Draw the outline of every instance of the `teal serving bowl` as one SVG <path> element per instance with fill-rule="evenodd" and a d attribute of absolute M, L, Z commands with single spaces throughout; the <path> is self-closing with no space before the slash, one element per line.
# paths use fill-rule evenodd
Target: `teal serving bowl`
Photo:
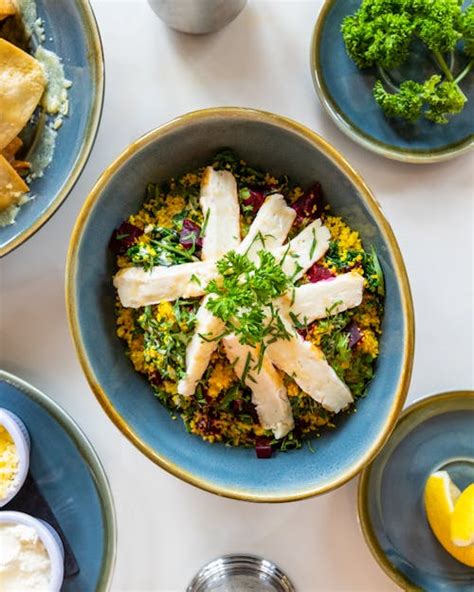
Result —
<path fill-rule="evenodd" d="M 116 548 L 116 528 L 114 504 L 108 481 L 97 455 L 85 435 L 69 415 L 46 395 L 16 376 L 0 370 L 0 407 L 15 414 L 25 424 L 31 443 L 29 473 L 39 494 L 48 506 L 68 544 L 75 561 L 71 570 L 71 558 L 66 555 L 65 579 L 61 588 L 62 592 L 96 591 L 105 592 L 109 589 L 113 573 Z M 38 508 L 38 502 L 27 498 L 21 491 L 4 508 L 5 510 L 34 512 L 31 507 Z M 28 495 L 34 495 L 28 488 Z"/>
<path fill-rule="evenodd" d="M 95 140 L 101 116 L 104 92 L 104 67 L 102 47 L 98 29 L 89 0 L 36 0 L 38 17 L 43 20 L 46 39 L 42 42 L 45 48 L 54 52 L 60 57 L 64 66 L 65 77 L 73 83 L 69 91 L 69 113 L 58 131 L 53 159 L 41 178 L 35 179 L 30 185 L 30 192 L 35 197 L 21 207 L 13 224 L 0 228 L 0 257 L 5 255 L 17 247 L 30 237 L 53 215 L 69 194 L 79 177 L 87 161 Z"/>
<path fill-rule="evenodd" d="M 411 123 L 399 119 L 386 117 L 374 99 L 372 90 L 376 80 L 381 77 L 375 68 L 359 69 L 347 54 L 341 32 L 341 25 L 344 17 L 355 13 L 362 0 L 325 0 L 314 29 L 311 47 L 311 69 L 315 88 L 321 103 L 336 125 L 353 140 L 365 148 L 385 157 L 410 163 L 434 163 L 452 158 L 468 151 L 474 147 L 474 70 L 459 85 L 469 99 L 461 113 L 452 117 L 448 124 L 436 124 L 424 119 Z M 424 80 L 436 72 L 430 57 L 420 48 L 413 45 L 411 61 L 392 74 L 393 83 L 399 83 L 405 79 Z M 453 56 L 456 72 L 462 71 L 466 63 L 466 57 L 457 51 Z"/>
<path fill-rule="evenodd" d="M 97 398 L 116 426 L 148 457 L 163 468 L 190 483 L 217 494 L 252 501 L 286 501 L 299 499 L 329 491 L 350 479 L 376 455 L 392 430 L 405 399 L 412 369 L 414 332 L 413 313 L 409 285 L 401 254 L 389 225 L 376 201 L 363 181 L 338 152 L 317 134 L 295 122 L 273 114 L 243 108 L 215 108 L 187 114 L 149 133 L 130 145 L 102 175 L 83 206 L 71 238 L 66 271 L 66 296 L 70 327 L 82 367 Z M 337 429 L 313 441 L 312 446 L 277 455 L 269 460 L 256 459 L 254 450 L 207 443 L 187 433 L 182 422 L 172 420 L 167 411 L 155 398 L 145 378 L 134 371 L 116 334 L 112 279 L 115 269 L 108 243 L 113 230 L 126 218 L 140 208 L 147 182 L 159 182 L 201 166 L 223 147 L 230 147 L 249 163 L 277 176 L 284 173 L 308 186 L 319 180 L 334 211 L 360 232 L 366 246 L 375 245 L 384 272 L 387 289 L 381 351 L 375 376 L 365 397 L 359 401 L 357 412 L 341 422 Z"/>
<path fill-rule="evenodd" d="M 439 543 L 431 529 L 426 516 L 423 497 L 426 481 L 432 473 L 443 470 L 447 471 L 452 480 L 461 491 L 474 482 L 474 391 L 455 391 L 431 396 L 420 400 L 404 410 L 392 434 L 383 450 L 374 462 L 361 473 L 358 494 L 358 510 L 361 527 L 368 546 L 381 567 L 403 590 L 412 591 L 426 590 L 432 592 L 469 592 L 473 590 L 474 569 L 457 561 Z"/>

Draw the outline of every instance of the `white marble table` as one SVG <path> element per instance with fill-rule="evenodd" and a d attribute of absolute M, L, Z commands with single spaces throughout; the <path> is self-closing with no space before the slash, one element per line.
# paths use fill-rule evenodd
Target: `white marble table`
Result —
<path fill-rule="evenodd" d="M 215 36 L 196 38 L 170 32 L 153 14 L 146 1 L 93 0 L 103 40 L 106 64 L 106 97 L 102 122 L 92 157 L 73 193 L 52 220 L 38 234 L 1 262 L 1 298 L 2 366 L 36 385 L 60 403 L 79 422 L 95 446 L 110 479 L 116 503 L 119 536 L 116 569 L 112 587 L 113 592 L 180 592 L 203 563 L 219 554 L 238 551 L 256 553 L 272 559 L 288 572 L 300 592 L 388 592 L 398 589 L 379 568 L 363 542 L 356 516 L 356 480 L 323 497 L 282 505 L 256 505 L 219 498 L 181 482 L 149 462 L 118 431 L 96 403 L 81 372 L 68 331 L 64 302 L 64 267 L 69 235 L 82 203 L 101 171 L 128 143 L 150 129 L 186 111 L 212 106 L 235 105 L 261 108 L 289 116 L 313 128 L 335 145 L 364 177 L 377 196 L 398 237 L 410 275 L 416 311 L 416 356 L 409 401 L 444 390 L 473 387 L 472 361 L 473 217 L 473 155 L 436 165 L 406 165 L 385 160 L 358 147 L 338 131 L 322 109 L 314 93 L 309 67 L 309 38 L 322 1 L 252 1 L 236 21 Z"/>

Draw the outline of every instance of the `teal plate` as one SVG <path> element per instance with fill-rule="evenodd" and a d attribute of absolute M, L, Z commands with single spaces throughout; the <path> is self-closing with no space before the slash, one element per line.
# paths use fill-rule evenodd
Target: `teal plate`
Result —
<path fill-rule="evenodd" d="M 106 476 L 93 448 L 75 422 L 55 403 L 45 395 L 25 382 L 12 375 L 0 370 L 0 406 L 15 413 L 25 423 L 31 438 L 30 473 L 41 493 L 48 503 L 69 543 L 79 567 L 79 573 L 64 581 L 62 592 L 104 591 L 109 588 L 115 557 L 116 533 L 114 505 Z M 14 498 L 10 504 L 10 509 L 14 509 Z"/>
<path fill-rule="evenodd" d="M 361 0 L 326 0 L 315 26 L 311 48 L 311 69 L 316 90 L 322 104 L 339 128 L 360 145 L 385 157 L 406 162 L 421 163 L 436 162 L 449 159 L 469 150 L 474 146 L 474 70 L 461 83 L 462 91 L 470 98 L 461 113 L 453 117 L 448 125 L 435 124 L 425 119 L 413 123 L 386 117 L 373 98 L 372 89 L 380 74 L 374 69 L 360 70 L 347 55 L 340 28 L 344 17 L 354 13 L 361 4 Z M 392 81 L 396 83 L 406 78 L 423 79 L 435 73 L 431 60 L 421 48 L 413 47 L 414 56 L 410 64 L 404 65 L 402 71 L 392 73 Z M 455 71 L 460 71 L 464 66 L 464 54 L 453 55 Z"/>
<path fill-rule="evenodd" d="M 438 470 L 447 470 L 454 483 L 462 490 L 474 481 L 474 391 L 439 394 L 419 401 L 405 410 L 387 444 L 374 462 L 362 473 L 359 484 L 358 510 L 362 529 L 367 542 L 376 559 L 389 576 L 405 590 L 426 590 L 430 592 L 473 592 L 474 569 L 462 564 L 450 556 L 443 548 L 432 533 L 424 511 L 423 494 L 426 481 L 430 474 Z"/>
<path fill-rule="evenodd" d="M 36 232 L 47 221 L 66 199 L 79 177 L 87 161 L 93 146 L 101 116 L 104 92 L 104 68 L 101 42 L 95 18 L 88 0 L 36 0 L 38 16 L 43 20 L 46 38 L 43 44 L 45 48 L 54 52 L 62 59 L 66 78 L 73 83 L 69 91 L 69 112 L 57 134 L 56 143 L 53 159 L 41 178 L 35 179 L 30 186 L 31 194 L 35 197 L 21 207 L 13 224 L 0 228 L 0 257 L 5 255 L 21 244 Z"/>

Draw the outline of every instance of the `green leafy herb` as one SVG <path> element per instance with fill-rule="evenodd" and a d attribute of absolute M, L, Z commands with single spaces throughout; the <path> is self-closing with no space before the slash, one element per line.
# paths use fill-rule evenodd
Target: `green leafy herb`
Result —
<path fill-rule="evenodd" d="M 373 245 L 369 251 L 371 252 L 364 251 L 363 260 L 363 267 L 368 289 L 372 292 L 379 294 L 380 296 L 384 296 L 385 292 L 385 286 L 383 272 Z"/>
<path fill-rule="evenodd" d="M 200 235 L 203 239 L 205 236 L 205 235 L 209 219 L 210 211 L 210 209 L 207 209 L 202 227 L 201 228 Z"/>
<path fill-rule="evenodd" d="M 387 91 L 382 81 L 378 80 L 374 87 L 374 97 L 387 116 L 403 118 L 413 122 L 423 117 L 435 123 L 445 124 L 449 122 L 448 116 L 460 113 L 468 99 L 458 85 L 471 69 L 474 63 L 474 9 L 472 3 L 463 13 L 461 0 L 364 0 L 355 14 L 345 18 L 342 25 L 342 33 L 348 54 L 359 68 L 378 67 L 385 76 L 386 71 L 399 67 L 410 59 L 414 41 L 421 42 L 431 53 L 440 72 L 423 81 L 405 80 L 398 89 L 392 85 L 394 92 Z M 469 61 L 461 72 L 453 73 L 445 58 L 458 47 L 462 48 Z"/>
<path fill-rule="evenodd" d="M 162 379 L 178 380 L 184 376 L 185 370 L 185 360 L 186 348 L 192 336 L 195 323 L 195 314 L 197 306 L 195 302 L 184 300 L 176 300 L 173 304 L 173 316 L 169 319 L 161 319 L 156 316 L 154 307 L 146 306 L 142 309 L 137 321 L 138 326 L 141 330 L 144 342 L 144 350 L 155 354 L 152 359 L 155 363 L 156 370 Z"/>
<path fill-rule="evenodd" d="M 313 237 L 310 251 L 310 259 L 312 259 L 316 249 L 317 245 L 317 240 L 315 230 L 313 227 L 312 232 Z"/>
<path fill-rule="evenodd" d="M 254 346 L 265 341 L 265 337 L 272 335 L 287 336 L 288 334 L 277 312 L 272 305 L 272 301 L 283 294 L 289 288 L 289 280 L 276 260 L 270 252 L 262 250 L 258 253 L 259 265 L 251 261 L 247 255 L 232 251 L 223 256 L 217 263 L 217 268 L 220 276 L 208 284 L 206 292 L 212 295 L 207 304 L 207 308 L 217 317 L 226 322 L 226 329 L 228 333 L 235 332 L 241 342 Z"/>
<path fill-rule="evenodd" d="M 179 233 L 176 230 L 162 227 L 155 227 L 150 234 L 150 239 L 148 243 L 139 243 L 134 245 L 128 249 L 127 255 L 132 263 L 145 269 L 150 269 L 155 266 L 170 266 L 176 264 L 198 260 L 191 249 L 187 251 L 180 243 Z"/>

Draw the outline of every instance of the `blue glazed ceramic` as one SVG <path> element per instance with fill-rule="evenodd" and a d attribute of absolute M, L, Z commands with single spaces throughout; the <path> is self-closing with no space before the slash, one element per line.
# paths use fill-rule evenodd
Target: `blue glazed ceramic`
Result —
<path fill-rule="evenodd" d="M 293 121 L 268 113 L 240 108 L 219 108 L 200 111 L 183 116 L 146 135 L 132 145 L 105 171 L 85 203 L 72 236 L 67 264 L 67 305 L 71 329 L 83 368 L 99 401 L 120 430 L 152 460 L 182 479 L 218 494 L 255 501 L 284 501 L 306 497 L 332 489 L 352 477 L 376 454 L 392 428 L 405 399 L 412 365 L 414 331 L 410 291 L 401 255 L 391 230 L 376 202 L 363 182 L 336 150 L 314 133 Z M 349 418 L 336 430 L 313 442 L 314 453 L 308 448 L 280 454 L 269 460 L 258 460 L 253 450 L 209 444 L 187 433 L 181 421 L 173 421 L 164 407 L 158 403 L 145 379 L 134 371 L 115 332 L 113 276 L 115 264 L 107 246 L 111 233 L 118 224 L 140 208 L 147 182 L 159 182 L 202 165 L 224 146 L 234 149 L 248 162 L 278 175 L 284 173 L 308 186 L 319 179 L 334 210 L 360 232 L 365 244 L 375 246 L 384 271 L 387 288 L 385 321 L 378 368 L 367 397 L 360 401 L 357 413 Z"/>
<path fill-rule="evenodd" d="M 69 90 L 69 113 L 58 132 L 53 160 L 45 171 L 44 176 L 32 182 L 30 189 L 35 198 L 21 207 L 14 224 L 0 228 L 0 256 L 3 256 L 18 246 L 41 227 L 56 211 L 72 189 L 86 163 L 94 142 L 100 119 L 102 109 L 104 86 L 104 71 L 101 41 L 94 16 L 88 0 L 70 0 L 59 2 L 55 0 L 36 0 L 38 15 L 43 21 L 46 37 L 43 45 L 57 54 L 63 62 L 66 78 L 72 82 L 72 86 Z"/>
<path fill-rule="evenodd" d="M 405 590 L 428 590 L 432 592 L 471 592 L 474 579 L 474 569 L 467 567 L 450 556 L 437 541 L 431 530 L 426 517 L 423 504 L 423 492 L 426 481 L 430 474 L 438 470 L 447 470 L 455 484 L 462 490 L 474 481 L 474 391 L 442 394 L 419 401 L 405 411 L 387 444 L 372 465 L 362 473 L 359 489 L 359 514 L 363 531 L 370 548 L 383 569 Z"/>
<path fill-rule="evenodd" d="M 375 82 L 381 75 L 374 69 L 360 70 L 347 55 L 340 29 L 344 17 L 354 13 L 361 4 L 361 0 L 326 0 L 315 27 L 311 50 L 311 67 L 316 90 L 323 105 L 340 129 L 359 144 L 386 157 L 407 162 L 435 162 L 451 158 L 472 148 L 474 144 L 474 70 L 461 83 L 462 90 L 470 99 L 461 113 L 453 117 L 448 125 L 435 124 L 424 119 L 414 123 L 387 118 L 373 97 L 372 90 Z M 419 48 L 411 65 L 404 66 L 404 78 L 398 78 L 401 72 L 394 73 L 392 81 L 397 82 L 407 78 L 424 79 L 435 73 L 430 58 Z M 463 69 L 465 56 L 458 55 L 454 57 L 459 72 Z"/>
<path fill-rule="evenodd" d="M 31 440 L 30 473 L 54 514 L 71 547 L 80 570 L 78 574 L 65 579 L 61 592 L 106 591 L 109 586 L 114 565 L 116 536 L 114 506 L 106 476 L 92 447 L 82 432 L 69 416 L 53 401 L 30 385 L 10 374 L 0 371 L 0 406 L 15 413 L 24 423 L 28 430 Z M 15 510 L 15 498 L 9 503 L 9 510 Z"/>

